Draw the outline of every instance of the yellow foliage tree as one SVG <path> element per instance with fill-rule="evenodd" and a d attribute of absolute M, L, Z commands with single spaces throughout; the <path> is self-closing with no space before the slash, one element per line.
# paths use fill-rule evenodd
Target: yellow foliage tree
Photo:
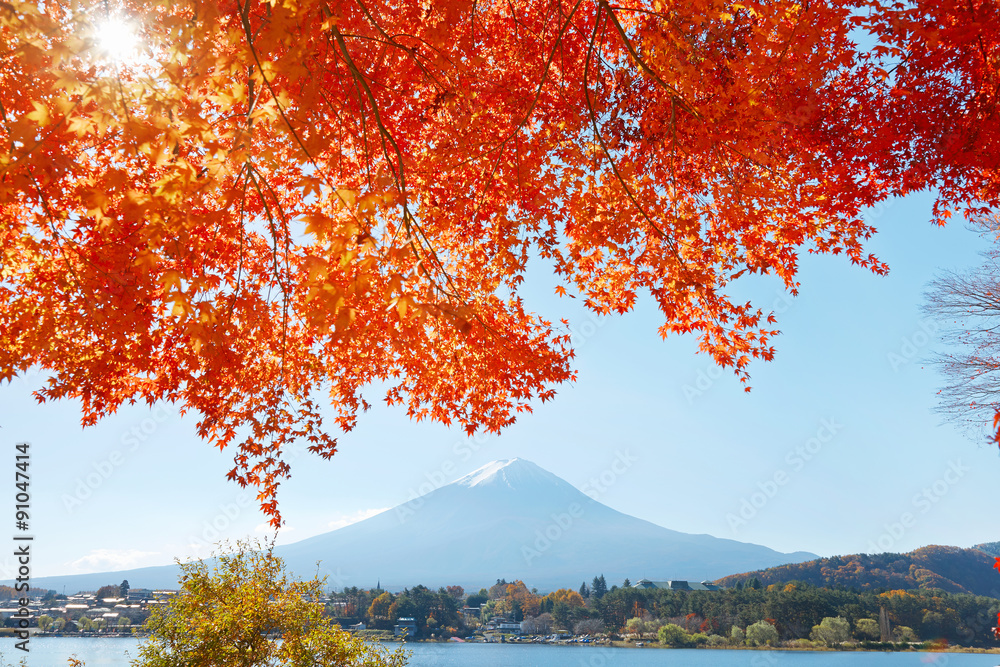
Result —
<path fill-rule="evenodd" d="M 401 648 L 392 653 L 377 644 L 367 643 L 342 630 L 324 615 L 321 580 L 301 581 L 291 579 L 284 571 L 283 561 L 272 553 L 270 545 L 263 549 L 239 542 L 235 551 L 215 556 L 212 566 L 202 560 L 179 564 L 182 571 L 180 592 L 165 605 L 154 609 L 147 623 L 150 639 L 142 645 L 133 667 L 264 667 L 318 665 L 341 665 L 345 667 L 402 667 L 407 661 Z"/>

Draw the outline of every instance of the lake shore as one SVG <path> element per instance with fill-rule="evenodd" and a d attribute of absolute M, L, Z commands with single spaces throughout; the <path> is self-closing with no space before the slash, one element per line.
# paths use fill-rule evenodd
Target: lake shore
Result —
<path fill-rule="evenodd" d="M 560 640 L 542 642 L 520 641 L 491 642 L 474 640 L 470 641 L 454 642 L 443 639 L 421 639 L 402 642 L 388 640 L 381 643 L 411 645 L 476 644 L 573 647 L 590 648 L 728 651 L 737 651 L 766 652 L 771 651 L 794 652 L 865 653 L 957 653 L 980 654 L 1000 654 L 1000 647 L 969 647 L 957 645 L 931 644 L 932 645 L 919 644 L 906 649 L 871 648 L 859 646 L 827 647 L 821 646 L 804 647 L 800 646 L 746 646 L 732 645 L 685 647 L 672 647 L 653 641 L 641 640 L 643 645 L 637 645 L 635 640 L 619 640 L 601 643 L 583 643 Z M 145 634 L 117 633 L 87 634 L 53 632 L 32 634 L 31 638 L 58 638 L 87 640 L 122 639 L 142 640 L 146 638 Z M 0 632 L 0 640 L 14 636 Z"/>
<path fill-rule="evenodd" d="M 453 643 L 474 644 L 486 644 L 512 646 L 520 645 L 531 646 L 549 646 L 593 648 L 677 650 L 736 651 L 766 652 L 770 651 L 793 652 L 867 653 L 959 653 L 982 654 L 1000 654 L 1000 647 L 969 647 L 957 645 L 918 644 L 906 649 L 884 649 L 855 646 L 830 647 L 820 646 L 807 647 L 797 646 L 746 646 L 732 645 L 685 647 L 672 647 L 653 641 L 644 641 L 640 647 L 633 641 L 615 641 L 589 644 L 560 640 L 543 642 L 519 641 L 492 642 L 476 641 L 451 642 L 443 639 L 421 639 L 403 642 L 387 641 L 382 643 L 401 644 L 449 644 Z"/>

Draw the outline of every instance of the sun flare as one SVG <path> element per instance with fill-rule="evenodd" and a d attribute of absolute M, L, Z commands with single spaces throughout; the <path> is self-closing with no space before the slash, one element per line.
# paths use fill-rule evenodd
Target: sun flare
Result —
<path fill-rule="evenodd" d="M 97 40 L 99 49 L 104 56 L 118 62 L 125 62 L 135 59 L 140 45 L 140 41 L 135 29 L 130 23 L 120 18 L 110 18 L 97 27 Z"/>

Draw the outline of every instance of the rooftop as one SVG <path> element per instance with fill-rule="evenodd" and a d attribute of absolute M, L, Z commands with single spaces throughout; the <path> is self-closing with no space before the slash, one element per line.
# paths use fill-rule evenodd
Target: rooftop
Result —
<path fill-rule="evenodd" d="M 650 589 L 679 590 L 704 591 L 715 591 L 722 590 L 722 587 L 715 584 L 709 581 L 697 582 L 689 582 L 685 580 L 651 581 L 647 579 L 641 579 L 632 586 L 635 588 Z"/>

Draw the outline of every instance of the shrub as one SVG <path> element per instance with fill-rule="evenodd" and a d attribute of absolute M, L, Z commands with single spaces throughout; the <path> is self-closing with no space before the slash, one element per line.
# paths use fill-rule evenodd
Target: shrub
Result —
<path fill-rule="evenodd" d="M 659 642 L 665 645 L 673 647 L 681 647 L 689 645 L 691 641 L 690 637 L 684 629 L 675 624 L 666 624 L 661 627 L 658 632 L 658 638 Z"/>
<path fill-rule="evenodd" d="M 820 641 L 829 646 L 835 646 L 847 641 L 850 637 L 850 626 L 848 621 L 841 617 L 825 617 L 820 624 L 813 627 L 810 638 L 815 641 Z"/>
<path fill-rule="evenodd" d="M 861 618 L 856 621 L 855 628 L 855 636 L 863 640 L 875 640 L 880 638 L 881 632 L 877 621 L 869 618 Z"/>
<path fill-rule="evenodd" d="M 746 631 L 746 641 L 750 646 L 774 645 L 778 642 L 779 636 L 775 627 L 766 621 L 762 620 L 749 626 Z"/>

